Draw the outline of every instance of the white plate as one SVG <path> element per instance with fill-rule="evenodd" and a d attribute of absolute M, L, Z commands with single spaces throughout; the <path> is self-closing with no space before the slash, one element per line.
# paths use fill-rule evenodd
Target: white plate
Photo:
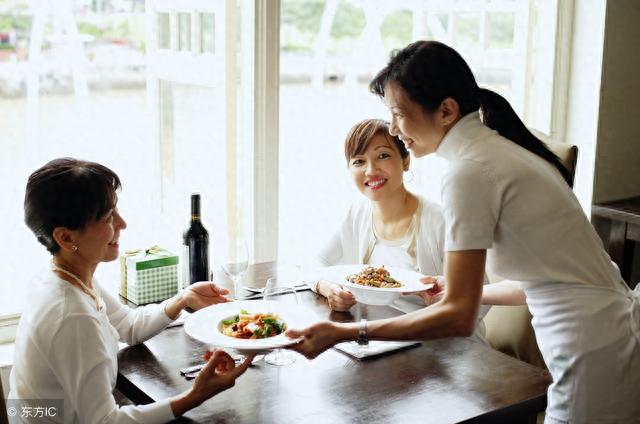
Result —
<path fill-rule="evenodd" d="M 396 288 L 383 288 L 364 286 L 352 283 L 347 280 L 348 276 L 359 273 L 366 267 L 370 266 L 379 267 L 375 265 L 353 264 L 355 265 L 341 265 L 329 267 L 320 270 L 320 279 L 343 286 L 349 289 L 354 295 L 357 301 L 365 304 L 374 305 L 388 305 L 394 302 L 403 293 L 411 293 L 425 290 L 431 288 L 433 284 L 424 284 L 419 281 L 423 275 L 414 271 L 406 269 L 391 267 L 385 267 L 393 278 L 400 282 L 403 286 Z"/>
<path fill-rule="evenodd" d="M 220 324 L 222 320 L 238 314 L 243 309 L 251 313 L 276 313 L 289 328 L 303 329 L 319 320 L 312 311 L 300 305 L 291 303 L 275 301 L 253 300 L 255 301 L 237 301 L 218 304 L 207 307 L 195 312 L 185 320 L 184 329 L 188 335 L 212 347 L 233 349 L 242 354 L 254 354 L 264 353 L 296 343 L 300 339 L 290 339 L 283 334 L 262 339 L 238 339 L 223 334 L 220 330 Z"/>

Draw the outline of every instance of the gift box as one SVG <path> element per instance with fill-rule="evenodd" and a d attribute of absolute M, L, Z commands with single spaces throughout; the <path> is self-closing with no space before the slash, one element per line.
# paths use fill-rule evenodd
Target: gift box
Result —
<path fill-rule="evenodd" d="M 120 258 L 121 266 L 121 296 L 136 305 L 140 305 L 162 301 L 178 293 L 178 269 L 179 257 L 164 249 L 156 246 L 146 249 L 129 250 Z"/>

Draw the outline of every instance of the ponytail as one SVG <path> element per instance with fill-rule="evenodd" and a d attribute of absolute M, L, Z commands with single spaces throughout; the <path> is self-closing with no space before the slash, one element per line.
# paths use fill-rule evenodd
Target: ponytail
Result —
<path fill-rule="evenodd" d="M 573 177 L 569 171 L 555 154 L 549 150 L 546 144 L 533 135 L 519 118 L 506 99 L 500 95 L 488 89 L 479 88 L 479 97 L 484 124 L 495 130 L 502 136 L 512 141 L 547 161 L 557 168 L 569 186 L 573 186 Z"/>
<path fill-rule="evenodd" d="M 374 77 L 369 86 L 370 92 L 384 98 L 385 87 L 390 83 L 398 84 L 413 102 L 417 103 L 427 112 L 435 112 L 445 98 L 452 98 L 458 103 L 461 116 L 465 116 L 481 108 L 485 125 L 495 130 L 501 135 L 544 159 L 556 167 L 568 184 L 573 185 L 572 176 L 556 155 L 550 151 L 546 145 L 529 131 L 504 98 L 491 90 L 479 88 L 471 70 L 462 56 L 451 47 L 436 41 L 416 41 L 399 51 L 395 52 L 387 65 Z"/>

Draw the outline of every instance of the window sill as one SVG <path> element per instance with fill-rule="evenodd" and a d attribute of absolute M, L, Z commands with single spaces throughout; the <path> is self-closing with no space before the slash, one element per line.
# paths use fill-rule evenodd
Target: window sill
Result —
<path fill-rule="evenodd" d="M 17 326 L 20 319 L 20 314 L 14 314 L 10 315 L 0 316 L 0 344 L 10 343 L 14 343 Z"/>

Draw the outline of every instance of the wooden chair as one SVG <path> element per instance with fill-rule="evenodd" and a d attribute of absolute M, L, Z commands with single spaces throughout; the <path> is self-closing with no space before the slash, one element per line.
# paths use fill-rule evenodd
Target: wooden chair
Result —
<path fill-rule="evenodd" d="M 2 385 L 2 380 L 0 377 L 0 424 L 8 424 L 8 420 L 7 409 L 5 401 L 3 388 Z"/>
<path fill-rule="evenodd" d="M 484 318 L 486 330 L 485 337 L 489 345 L 495 349 L 533 365 L 541 367 L 546 367 L 539 349 L 531 323 L 532 316 L 526 305 L 523 306 L 493 306 Z M 548 136 L 536 130 L 532 130 L 533 134 L 546 143 L 550 150 L 556 154 L 571 173 L 574 176 L 578 151 L 577 146 L 552 141 Z M 496 282 L 497 278 L 489 273 L 490 282 Z"/>

